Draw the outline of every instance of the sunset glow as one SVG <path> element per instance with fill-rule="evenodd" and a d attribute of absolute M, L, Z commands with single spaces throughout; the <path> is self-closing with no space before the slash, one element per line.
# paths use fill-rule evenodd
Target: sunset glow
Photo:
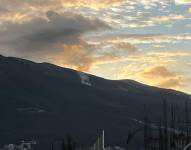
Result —
<path fill-rule="evenodd" d="M 191 94 L 191 1 L 189 0 L 91 0 L 0 0 L 0 54 L 7 56 L 13 56 L 28 59 L 39 62 L 49 62 L 63 67 L 67 67 L 99 76 L 110 79 L 132 79 L 147 84 L 164 88 L 168 88 L 183 91 Z"/>

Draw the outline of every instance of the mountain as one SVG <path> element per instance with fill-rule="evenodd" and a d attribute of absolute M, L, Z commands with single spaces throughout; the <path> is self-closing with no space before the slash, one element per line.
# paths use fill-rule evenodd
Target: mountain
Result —
<path fill-rule="evenodd" d="M 13 143 L 23 139 L 33 139 L 40 143 L 40 147 L 46 147 L 50 148 L 53 141 L 60 141 L 68 134 L 76 138 L 76 140 L 84 145 L 88 145 L 92 144 L 102 129 L 105 129 L 107 145 L 117 145 L 124 144 L 129 130 L 135 129 L 143 125 L 142 123 L 145 113 L 145 106 L 148 110 L 150 117 L 157 121 L 161 113 L 162 105 L 163 101 L 166 100 L 168 104 L 173 104 L 183 108 L 185 101 L 191 101 L 191 96 L 181 92 L 149 86 L 130 80 L 108 80 L 88 74 L 69 69 L 63 68 L 47 63 L 36 63 L 27 60 L 11 57 L 0 56 L 0 116 L 1 120 L 0 125 L 0 144 Z M 139 137 L 136 143 L 141 142 Z M 141 144 L 135 145 L 140 148 Z"/>

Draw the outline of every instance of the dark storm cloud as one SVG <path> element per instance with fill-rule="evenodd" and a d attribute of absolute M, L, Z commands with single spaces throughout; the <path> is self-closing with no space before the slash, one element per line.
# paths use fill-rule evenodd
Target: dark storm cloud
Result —
<path fill-rule="evenodd" d="M 102 30 L 105 29 L 110 29 L 110 27 L 102 21 L 98 19 L 84 17 L 81 15 L 70 13 L 59 14 L 52 11 L 48 11 L 46 17 L 38 17 L 26 22 L 22 23 L 18 23 L 8 22 L 4 23 L 4 29 L 0 30 L 0 50 L 1 54 L 8 55 L 30 59 L 35 60 L 46 61 L 60 65 L 64 66 L 69 67 L 83 71 L 88 71 L 93 64 L 99 59 L 105 57 L 101 56 L 95 57 L 96 52 L 92 45 L 90 45 L 83 40 L 83 35 L 89 32 Z"/>
<path fill-rule="evenodd" d="M 52 11 L 48 11 L 47 14 L 47 18 L 36 18 L 28 22 L 21 24 L 15 24 L 10 22 L 4 23 L 5 29 L 0 32 L 0 36 L 1 34 L 0 41 L 1 49 L 3 48 L 9 50 L 13 50 L 17 52 L 29 52 L 27 53 L 38 51 L 46 51 L 59 50 L 63 44 L 83 44 L 82 35 L 85 33 L 92 31 L 96 31 L 100 29 L 105 29 L 110 28 L 105 23 L 97 19 L 86 18 L 80 15 L 73 14 L 69 13 L 59 14 Z"/>

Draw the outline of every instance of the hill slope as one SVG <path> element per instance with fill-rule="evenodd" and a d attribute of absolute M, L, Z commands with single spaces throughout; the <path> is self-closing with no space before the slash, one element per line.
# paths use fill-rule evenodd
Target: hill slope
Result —
<path fill-rule="evenodd" d="M 45 144 L 62 139 L 66 134 L 70 134 L 75 137 L 80 143 L 89 144 L 93 142 L 97 134 L 104 128 L 106 132 L 106 144 L 118 145 L 125 142 L 128 130 L 142 125 L 135 120 L 143 120 L 144 116 L 144 105 L 148 106 L 151 113 L 151 118 L 158 118 L 161 108 L 161 102 L 165 99 L 170 103 L 176 104 L 183 107 L 185 101 L 191 100 L 190 95 L 171 90 L 162 89 L 141 84 L 135 81 L 129 80 L 121 80 L 117 81 L 109 80 L 71 70 L 46 63 L 36 63 L 26 60 L 10 57 L 6 57 L 0 56 L 0 115 L 1 119 L 0 128 L 0 138 L 1 144 L 13 142 L 23 139 L 36 139 L 42 143 Z"/>

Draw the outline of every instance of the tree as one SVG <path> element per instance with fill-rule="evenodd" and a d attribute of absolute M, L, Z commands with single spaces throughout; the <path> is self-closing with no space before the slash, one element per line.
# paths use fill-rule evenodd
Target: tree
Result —
<path fill-rule="evenodd" d="M 70 136 L 67 136 L 66 140 L 67 141 L 63 140 L 62 145 L 62 150 L 76 150 L 76 144 L 72 139 Z"/>

